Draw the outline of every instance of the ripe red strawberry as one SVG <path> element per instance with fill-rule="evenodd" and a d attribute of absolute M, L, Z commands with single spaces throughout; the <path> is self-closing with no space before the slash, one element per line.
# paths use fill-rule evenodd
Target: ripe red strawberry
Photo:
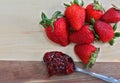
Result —
<path fill-rule="evenodd" d="M 65 46 L 69 44 L 69 39 L 68 41 L 69 37 L 68 39 L 69 35 L 69 31 L 68 28 L 67 24 L 68 26 L 66 19 L 63 17 L 61 17 L 61 12 L 58 11 L 54 13 L 51 19 L 48 19 L 44 13 L 42 13 L 41 18 L 42 16 L 42 21 L 40 22 L 41 26 L 42 24 L 45 29 L 47 37 L 54 42 L 63 46 Z"/>
<path fill-rule="evenodd" d="M 102 15 L 101 20 L 109 23 L 115 23 L 120 21 L 120 8 L 118 8 L 114 6 L 114 7 L 111 8 L 107 10 L 103 16 Z"/>
<path fill-rule="evenodd" d="M 93 42 L 94 42 L 95 37 L 94 36 L 93 32 L 90 30 L 90 26 L 88 25 L 84 25 L 81 29 L 81 30 L 73 32 L 70 36 L 70 41 L 74 43 L 81 44 L 89 44 Z"/>
<path fill-rule="evenodd" d="M 100 18 L 103 14 L 103 7 L 97 2 L 99 1 L 94 0 L 94 3 L 89 4 L 86 8 L 86 21 L 90 23 L 90 22 L 93 17 L 95 21 L 99 20 Z"/>
<path fill-rule="evenodd" d="M 96 32 L 99 37 L 99 40 L 105 42 L 109 42 L 111 39 L 112 41 L 112 39 L 114 36 L 114 31 L 111 25 L 105 22 L 101 21 L 96 21 L 94 25 L 94 28 Z"/>
<path fill-rule="evenodd" d="M 49 75 L 51 76 L 54 75 L 66 74 L 70 74 L 75 71 L 75 66 L 73 61 L 71 57 L 66 54 L 65 54 L 61 52 L 56 51 L 53 51 L 45 53 L 44 57 L 43 58 L 44 61 L 47 67 Z"/>
<path fill-rule="evenodd" d="M 85 45 L 76 45 L 74 48 L 74 50 L 76 54 L 86 66 L 88 68 L 92 67 L 95 63 L 98 55 L 98 53 L 100 49 L 95 47 L 95 46 L 87 44 L 83 44 Z"/>
<path fill-rule="evenodd" d="M 74 0 L 74 2 L 70 5 L 68 6 L 67 4 L 67 7 L 65 11 L 65 15 L 67 19 L 71 26 L 72 26 L 73 30 L 80 30 L 84 24 L 85 20 L 85 9 L 80 5 L 78 5 L 78 0 Z M 65 5 L 66 5 L 66 4 L 65 3 Z"/>

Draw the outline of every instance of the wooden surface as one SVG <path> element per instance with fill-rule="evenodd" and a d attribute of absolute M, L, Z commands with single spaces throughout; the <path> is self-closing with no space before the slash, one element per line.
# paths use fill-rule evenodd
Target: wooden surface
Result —
<path fill-rule="evenodd" d="M 58 50 L 70 55 L 75 61 L 79 61 L 79 60 L 74 53 L 73 48 L 74 48 L 74 44 L 70 44 L 69 46 L 65 47 L 60 46 L 48 40 L 45 34 L 43 27 L 39 25 L 40 18 L 40 14 L 43 12 L 45 12 L 48 16 L 49 17 L 57 10 L 59 10 L 63 12 L 65 8 L 63 4 L 64 3 L 68 3 L 72 0 L 0 0 L 0 60 L 8 60 L 35 61 L 41 61 L 44 53 L 47 51 Z M 95 43 L 95 46 L 100 47 L 101 49 L 99 56 L 97 60 L 97 61 L 114 62 L 120 62 L 120 50 L 119 52 L 120 46 L 120 38 L 117 38 L 114 46 L 110 46 L 109 44 Z M 118 0 L 100 0 L 105 8 L 106 9 L 108 9 L 112 3 L 119 7 L 120 5 L 120 1 Z M 85 0 L 85 5 L 93 1 L 91 0 Z M 120 31 L 120 23 L 117 30 L 118 31 Z"/>
<path fill-rule="evenodd" d="M 0 83 L 106 83 L 102 81 L 97 79 L 90 76 L 85 75 L 81 73 L 74 72 L 73 74 L 65 76 L 54 76 L 50 78 L 47 78 L 47 72 L 45 66 L 42 62 L 36 62 L 38 61 L 42 61 L 43 56 L 46 51 L 51 51 L 56 50 L 61 51 L 71 56 L 75 61 L 79 61 L 79 60 L 74 53 L 73 49 L 74 45 L 75 44 L 70 44 L 70 45 L 66 47 L 62 47 L 48 40 L 46 36 L 43 28 L 39 25 L 40 17 L 41 12 L 45 12 L 49 17 L 57 10 L 64 11 L 65 7 L 64 8 L 63 3 L 70 3 L 68 2 L 72 0 L 0 0 Z M 120 74 L 119 72 L 120 68 L 119 64 L 120 60 L 120 38 L 116 40 L 115 45 L 111 47 L 109 44 L 95 43 L 95 46 L 100 47 L 101 49 L 97 62 L 105 62 L 107 63 L 98 63 L 90 70 L 99 73 L 104 74 L 118 78 L 120 78 Z M 118 0 L 100 0 L 106 9 L 108 9 L 112 3 L 118 6 L 120 6 L 120 1 Z M 85 5 L 93 1 L 91 0 L 85 0 Z M 117 31 L 120 31 L 120 25 L 119 23 Z M 117 63 L 112 63 L 112 62 L 116 62 Z M 80 67 L 82 67 L 80 63 Z"/>
<path fill-rule="evenodd" d="M 0 61 L 0 83 L 107 83 L 103 81 L 87 75 L 77 72 L 75 72 L 70 75 L 57 76 L 53 76 L 49 78 L 48 77 L 48 76 L 45 64 L 43 62 L 31 61 Z M 96 63 L 92 69 L 90 69 L 90 71 L 94 71 L 94 72 L 106 75 L 115 77 L 116 78 L 120 79 L 120 65 L 119 67 L 120 63 L 118 62 L 98 62 L 100 63 Z M 81 63 L 76 63 L 78 66 L 82 68 L 82 67 Z"/>

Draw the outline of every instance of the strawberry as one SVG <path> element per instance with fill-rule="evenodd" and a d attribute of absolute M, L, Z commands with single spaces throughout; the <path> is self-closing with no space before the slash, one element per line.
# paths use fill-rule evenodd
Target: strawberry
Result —
<path fill-rule="evenodd" d="M 94 25 L 94 28 L 96 32 L 99 37 L 99 40 L 105 42 L 109 42 L 111 39 L 112 41 L 112 39 L 114 36 L 114 31 L 111 25 L 105 22 L 101 21 L 96 21 Z"/>
<path fill-rule="evenodd" d="M 109 23 L 115 23 L 120 21 L 120 8 L 118 8 L 114 5 L 112 6 L 115 6 L 107 10 L 103 16 L 102 15 L 101 20 Z"/>
<path fill-rule="evenodd" d="M 103 10 L 104 10 L 102 6 L 102 5 L 99 4 L 98 1 L 94 0 L 94 3 L 89 4 L 86 8 L 86 21 L 90 23 L 90 21 L 93 17 L 95 20 L 96 21 L 100 19 L 100 18 L 103 14 Z"/>
<path fill-rule="evenodd" d="M 95 46 L 89 44 L 85 44 L 83 45 L 76 45 L 74 48 L 74 50 L 76 54 L 81 60 L 85 65 L 88 69 L 89 68 L 91 67 L 95 64 L 98 54 L 98 53 L 100 49 L 95 47 Z"/>
<path fill-rule="evenodd" d="M 74 0 L 73 4 L 72 2 L 71 5 L 64 4 L 67 6 L 67 7 L 65 11 L 65 16 L 72 27 L 73 29 L 73 30 L 77 31 L 75 30 L 80 30 L 84 24 L 85 20 L 85 10 L 82 6 L 78 4 L 78 0 Z M 83 2 L 83 1 L 82 0 L 82 2 Z"/>
<path fill-rule="evenodd" d="M 69 38 L 71 42 L 79 44 L 89 44 L 93 42 L 94 42 L 94 35 L 92 31 L 90 30 L 90 26 L 88 25 L 84 25 L 81 30 L 73 32 L 70 36 L 70 38 Z"/>
<path fill-rule="evenodd" d="M 40 22 L 41 26 L 42 24 L 45 29 L 46 34 L 48 38 L 54 42 L 63 46 L 65 46 L 69 44 L 69 39 L 68 41 L 69 37 L 68 39 L 69 33 L 68 26 L 66 25 L 68 25 L 66 20 L 62 15 L 61 17 L 61 12 L 57 11 L 53 14 L 53 15 L 51 19 L 48 19 L 46 15 L 43 13 L 42 12 L 41 18 L 42 16 L 42 21 Z"/>

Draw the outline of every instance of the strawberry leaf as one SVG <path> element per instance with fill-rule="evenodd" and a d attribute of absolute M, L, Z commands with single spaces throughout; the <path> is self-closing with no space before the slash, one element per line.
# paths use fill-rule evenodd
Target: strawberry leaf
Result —
<path fill-rule="evenodd" d="M 42 20 L 43 21 L 40 21 L 39 25 L 40 23 L 43 27 L 47 27 L 47 23 L 48 19 L 46 15 L 44 15 L 46 14 L 42 12 L 41 16 Z"/>
<path fill-rule="evenodd" d="M 79 5 L 79 1 L 78 0 L 74 0 L 73 3 Z"/>
<path fill-rule="evenodd" d="M 96 0 L 94 0 L 95 5 L 96 4 L 98 4 L 100 3 Z"/>
<path fill-rule="evenodd" d="M 38 24 L 41 24 L 45 29 L 47 27 L 46 23 L 43 21 L 42 21 Z"/>
<path fill-rule="evenodd" d="M 46 22 L 46 24 L 47 26 L 51 26 L 52 27 L 52 31 L 54 31 L 54 23 L 55 19 L 48 19 Z M 46 28 L 47 28 L 48 27 L 46 27 Z"/>
<path fill-rule="evenodd" d="M 101 6 L 103 5 L 95 4 L 94 5 L 94 9 L 96 10 L 100 10 L 105 11 L 105 9 Z"/>
<path fill-rule="evenodd" d="M 64 3 L 64 6 L 69 7 L 71 5 Z"/>
<path fill-rule="evenodd" d="M 46 15 L 44 15 L 46 14 L 42 12 L 41 16 L 42 20 L 47 20 L 48 19 Z"/>
<path fill-rule="evenodd" d="M 52 16 L 52 19 L 55 19 L 59 17 L 59 16 L 63 16 L 63 13 L 62 15 L 60 11 L 56 11 Z"/>
<path fill-rule="evenodd" d="M 90 21 L 92 25 L 90 25 L 90 29 L 93 31 L 95 38 L 95 40 L 99 40 L 99 36 L 98 35 L 94 29 L 94 27 L 93 27 L 95 23 L 95 19 L 93 18 L 91 18 Z"/>
<path fill-rule="evenodd" d="M 74 0 L 73 3 L 79 5 L 83 6 L 84 5 L 84 1 L 82 0 L 81 1 L 80 5 L 78 0 Z"/>
<path fill-rule="evenodd" d="M 109 41 L 109 44 L 112 46 L 114 43 L 115 42 L 113 38 L 112 40 Z"/>
<path fill-rule="evenodd" d="M 82 0 L 81 4 L 79 5 L 83 6 L 84 5 L 84 1 Z"/>
<path fill-rule="evenodd" d="M 98 56 L 98 54 L 100 50 L 100 48 L 97 48 L 95 52 L 91 54 L 91 57 L 87 65 L 86 64 L 86 68 L 92 68 L 92 67 L 95 63 Z"/>
<path fill-rule="evenodd" d="M 94 31 L 92 30 L 94 30 L 93 25 L 90 25 L 90 30 Z"/>
<path fill-rule="evenodd" d="M 100 10 L 105 11 L 105 10 L 101 4 L 96 0 L 94 0 L 94 9 L 96 10 Z"/>
<path fill-rule="evenodd" d="M 92 18 L 91 17 L 90 22 L 93 26 L 95 22 L 95 20 L 96 19 Z"/>
<path fill-rule="evenodd" d="M 98 4 L 94 4 L 94 9 L 97 10 L 101 10 L 101 6 Z"/>
<path fill-rule="evenodd" d="M 119 23 L 115 23 L 113 27 L 113 28 L 115 32 L 117 28 L 117 24 Z"/>
<path fill-rule="evenodd" d="M 63 15 L 63 13 L 62 15 L 60 11 L 56 11 L 52 16 L 52 17 L 53 18 L 49 19 L 48 23 L 51 27 L 52 25 L 52 31 L 54 31 L 54 23 L 58 17 L 64 16 Z"/>
<path fill-rule="evenodd" d="M 95 40 L 98 41 L 99 39 L 99 37 L 96 33 L 95 35 Z"/>
<path fill-rule="evenodd" d="M 91 24 L 90 26 L 90 30 L 92 30 L 94 34 L 95 38 L 95 40 L 99 40 L 99 37 L 95 31 L 93 26 Z"/>
<path fill-rule="evenodd" d="M 115 34 L 115 37 L 120 37 L 120 32 L 115 32 L 114 36 Z"/>
<path fill-rule="evenodd" d="M 120 37 L 120 32 L 115 32 L 114 34 L 114 38 L 111 40 L 109 42 L 110 45 L 113 45 L 115 41 L 115 38 Z"/>

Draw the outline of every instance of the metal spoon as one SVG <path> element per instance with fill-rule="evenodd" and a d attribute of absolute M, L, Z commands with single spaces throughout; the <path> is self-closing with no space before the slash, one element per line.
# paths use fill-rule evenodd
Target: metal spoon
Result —
<path fill-rule="evenodd" d="M 85 70 L 79 67 L 75 66 L 76 70 L 76 71 L 81 72 L 85 74 L 87 74 L 100 79 L 109 83 L 120 83 L 120 80 L 118 79 L 114 79 L 116 78 L 110 77 L 105 75 L 99 74 Z"/>
<path fill-rule="evenodd" d="M 48 69 L 49 71 L 49 75 L 56 75 L 61 73 L 62 74 L 70 74 L 72 72 L 76 71 L 81 72 L 85 74 L 87 74 L 100 79 L 105 81 L 109 83 L 120 83 L 120 80 L 116 79 L 112 77 L 107 76 L 99 74 L 85 70 L 75 65 L 75 64 L 72 58 L 69 56 L 61 52 L 55 51 L 51 51 L 53 52 L 48 52 L 44 55 L 43 59 L 47 66 L 51 67 Z M 65 67 L 71 65 L 70 69 L 69 67 L 69 72 L 65 72 L 67 68 Z M 61 64 L 63 65 L 62 66 L 58 66 L 58 61 L 60 65 Z M 97 53 L 100 51 L 96 51 L 96 55 L 97 57 Z M 68 64 L 67 65 L 66 63 L 67 60 L 67 63 L 70 63 Z M 62 64 L 66 64 L 66 65 L 64 65 Z M 52 70 L 49 70 L 50 68 Z M 55 70 L 58 69 L 58 71 Z"/>

